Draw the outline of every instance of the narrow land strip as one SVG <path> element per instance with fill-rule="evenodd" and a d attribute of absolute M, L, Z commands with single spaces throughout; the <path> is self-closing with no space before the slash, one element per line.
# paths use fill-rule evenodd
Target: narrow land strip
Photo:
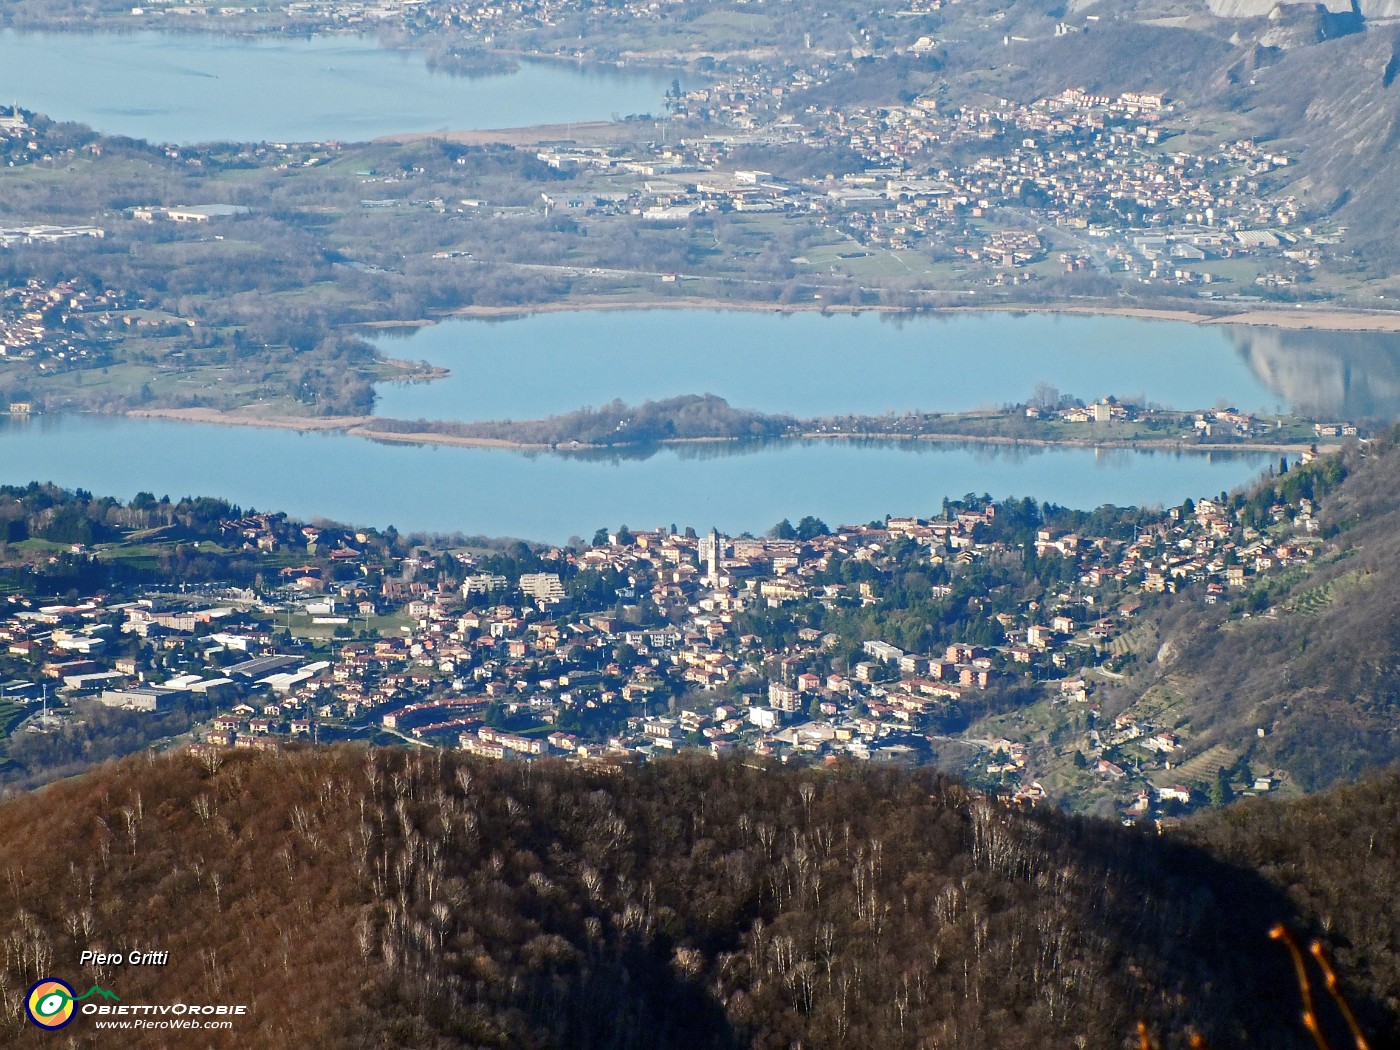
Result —
<path fill-rule="evenodd" d="M 338 432 L 375 441 L 521 451 L 561 451 L 616 450 L 654 445 L 732 443 L 742 439 L 729 436 L 670 439 L 637 443 L 594 444 L 574 441 L 555 444 L 526 442 L 423 430 L 386 430 L 384 420 L 371 416 L 302 417 L 279 415 L 258 415 L 242 410 L 228 412 L 207 408 L 149 408 L 129 411 L 124 415 L 198 423 L 284 429 L 302 432 Z M 980 434 L 807 431 L 764 439 L 768 441 L 818 440 L 841 441 L 915 441 L 1012 446 L 1158 450 L 1194 453 L 1227 452 L 1262 452 L 1297 453 L 1314 450 L 1330 451 L 1340 446 L 1333 444 L 1242 442 L 1194 442 L 1171 437 L 1131 440 L 1080 438 L 1043 438 Z"/>
<path fill-rule="evenodd" d="M 1400 333 L 1400 314 L 1339 309 L 1254 308 L 1240 313 L 1210 314 L 1186 309 L 1054 303 L 1019 303 L 942 306 L 914 312 L 903 306 L 834 304 L 815 301 L 783 303 L 696 296 L 639 296 L 619 297 L 582 296 L 559 302 L 521 306 L 467 306 L 450 311 L 446 316 L 468 318 L 518 317 L 541 313 L 606 310 L 673 309 L 707 309 L 775 313 L 816 312 L 831 314 L 856 314 L 867 311 L 879 313 L 925 315 L 976 313 L 1043 313 L 1122 317 L 1212 325 L 1243 325 L 1284 329 L 1347 332 Z"/>

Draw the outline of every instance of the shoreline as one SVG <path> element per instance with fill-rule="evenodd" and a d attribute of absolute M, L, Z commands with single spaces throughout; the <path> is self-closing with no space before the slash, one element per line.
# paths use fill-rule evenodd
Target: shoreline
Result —
<path fill-rule="evenodd" d="M 519 306 L 469 306 L 445 312 L 439 320 L 464 319 L 515 319 L 539 314 L 580 311 L 695 309 L 787 314 L 818 312 L 833 315 L 872 313 L 907 316 L 911 318 L 977 313 L 1048 314 L 1125 317 L 1206 325 L 1244 325 L 1296 331 L 1365 332 L 1400 335 L 1400 313 L 1339 308 L 1310 309 L 1255 307 L 1237 312 L 1212 314 L 1186 309 L 1064 303 L 1011 303 L 955 305 L 914 310 L 883 305 L 842 305 L 811 302 L 779 304 L 695 296 L 619 300 L 590 298 Z"/>
<path fill-rule="evenodd" d="M 204 408 L 132 409 L 119 415 L 208 424 L 291 430 L 306 433 L 343 433 L 348 436 L 393 443 L 565 454 L 592 451 L 624 451 L 675 445 L 732 444 L 741 439 L 725 436 L 667 439 L 641 444 L 602 445 L 573 442 L 566 445 L 520 442 L 506 439 L 417 431 L 380 430 L 375 416 L 342 416 L 320 417 L 264 416 Z M 1245 442 L 1235 443 L 1191 443 L 1172 438 L 1098 441 L 1086 438 L 1059 439 L 989 435 L 807 432 L 764 439 L 778 444 L 799 441 L 855 441 L 955 443 L 1045 448 L 1118 449 L 1208 454 L 1223 452 L 1297 454 L 1312 450 L 1314 444 Z M 1334 450 L 1339 444 L 1316 444 L 1319 454 Z"/>
<path fill-rule="evenodd" d="M 814 440 L 828 440 L 921 441 L 937 443 L 963 443 L 1051 448 L 1062 447 L 1083 449 L 1169 451 L 1206 454 L 1222 452 L 1263 453 L 1270 452 L 1295 453 L 1310 452 L 1315 446 L 1319 455 L 1341 448 L 1338 443 L 1285 443 L 1273 444 L 1261 442 L 1217 443 L 1194 443 L 1171 438 L 1157 438 L 1141 440 L 1094 440 L 1086 438 L 1056 439 L 997 435 L 923 434 L 814 433 L 795 435 L 791 439 Z"/>

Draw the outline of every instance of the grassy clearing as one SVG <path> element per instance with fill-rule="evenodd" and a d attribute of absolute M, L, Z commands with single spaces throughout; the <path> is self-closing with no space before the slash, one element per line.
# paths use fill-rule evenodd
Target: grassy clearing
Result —
<path fill-rule="evenodd" d="M 68 543 L 61 543 L 44 539 L 32 537 L 10 545 L 15 549 L 28 552 L 42 554 L 53 554 L 71 550 L 72 545 Z"/>
<path fill-rule="evenodd" d="M 279 616 L 279 623 L 288 624 L 293 636 L 324 643 L 349 641 L 353 639 L 336 639 L 335 632 L 338 627 L 348 626 L 356 639 L 367 629 L 372 635 L 403 637 L 403 628 L 412 624 L 411 618 L 402 613 L 365 618 L 338 611 L 335 615 L 346 615 L 350 621 L 347 625 L 333 624 L 314 624 L 310 615 L 292 615 L 289 621 Z"/>
<path fill-rule="evenodd" d="M 1213 260 L 1189 266 L 1191 270 L 1211 274 L 1216 282 L 1233 282 L 1245 285 L 1253 285 L 1255 279 L 1268 268 L 1267 261 L 1241 258 Z"/>

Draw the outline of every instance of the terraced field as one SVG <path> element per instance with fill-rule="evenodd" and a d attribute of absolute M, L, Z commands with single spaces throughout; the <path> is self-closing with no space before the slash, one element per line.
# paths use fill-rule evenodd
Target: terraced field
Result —
<path fill-rule="evenodd" d="M 1217 744 L 1168 772 L 1164 771 L 1163 777 L 1176 783 L 1209 782 L 1213 780 L 1220 768 L 1232 766 L 1243 753 L 1241 749 L 1223 743 Z"/>
<path fill-rule="evenodd" d="M 1292 608 L 1295 613 L 1302 616 L 1313 616 L 1332 604 L 1338 597 L 1356 586 L 1365 578 L 1365 574 L 1357 571 L 1351 571 L 1335 578 L 1320 586 L 1305 591 L 1292 602 Z"/>
<path fill-rule="evenodd" d="M 1143 624 L 1122 634 L 1111 641 L 1108 646 L 1108 651 L 1111 655 L 1116 656 L 1132 653 L 1155 647 L 1157 640 L 1157 632 L 1150 624 Z"/>
<path fill-rule="evenodd" d="M 1189 720 L 1191 702 L 1185 692 L 1191 687 L 1189 681 L 1183 681 L 1178 675 L 1169 675 L 1156 684 L 1133 705 L 1132 710 L 1141 720 L 1151 722 L 1167 729 L 1178 729 Z"/>

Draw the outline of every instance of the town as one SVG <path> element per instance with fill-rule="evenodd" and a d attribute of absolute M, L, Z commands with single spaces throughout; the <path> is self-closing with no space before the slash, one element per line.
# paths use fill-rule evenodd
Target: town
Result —
<path fill-rule="evenodd" d="M 501 760 L 551 755 L 599 763 L 697 749 L 717 756 L 736 751 L 787 761 L 935 762 L 1012 798 L 1031 801 L 1080 793 L 1112 799 L 1125 820 L 1162 818 L 1221 797 L 1286 787 L 1272 771 L 1241 764 L 1242 748 L 1197 745 L 1190 721 L 1148 704 L 1104 710 L 1100 698 L 1137 660 L 1143 615 L 1166 594 L 1237 609 L 1240 617 L 1293 613 L 1268 603 L 1270 578 L 1307 568 L 1323 548 L 1317 502 L 1344 474 L 1335 455 L 1289 465 L 1250 492 L 1203 498 L 1170 509 L 1079 512 L 970 495 L 931 514 L 832 528 L 813 518 L 781 523 L 763 537 L 668 529 L 598 531 L 591 542 L 568 547 L 461 547 L 235 509 L 217 500 L 117 502 L 34 487 L 1 490 L 0 729 L 11 729 L 4 777 L 18 781 L 35 755 L 59 769 L 119 730 L 150 745 L 270 749 L 343 738 L 453 748 Z M 103 584 L 46 591 L 52 579 Z"/>
<path fill-rule="evenodd" d="M 688 192 L 643 201 L 643 215 L 663 216 L 650 209 L 703 208 L 716 201 L 739 210 L 798 210 L 865 245 L 898 250 L 933 249 L 934 257 L 990 263 L 999 270 L 987 282 L 1044 277 L 1048 267 L 1030 268 L 1051 254 L 1044 224 L 1053 224 L 1059 248 L 1052 261 L 1070 272 L 1088 267 L 1129 274 L 1139 283 L 1208 284 L 1239 272 L 1239 265 L 1219 262 L 1260 255 L 1277 260 L 1277 270 L 1254 278 L 1257 285 L 1293 284 L 1319 261 L 1311 227 L 1295 233 L 1299 212 L 1295 198 L 1269 194 L 1270 174 L 1289 165 L 1289 157 L 1248 139 L 1221 143 L 1209 154 L 1172 150 L 1183 128 L 1167 129 L 1177 107 L 1160 95 L 1132 92 L 1109 98 L 1073 88 L 1026 105 L 1003 99 L 942 109 L 936 97 L 924 96 L 902 106 L 809 109 L 799 124 L 782 119 L 783 91 L 752 80 L 693 90 L 674 105 L 677 115 L 693 115 L 743 129 L 763 129 L 816 151 L 846 146 L 864 161 L 864 167 L 831 183 L 784 184 L 766 172 L 736 172 L 733 185 L 713 189 L 706 180 L 662 175 Z M 725 151 L 707 142 L 690 155 L 677 151 L 673 171 L 709 170 Z M 961 166 L 944 166 L 930 161 L 971 147 L 981 156 Z M 1027 228 L 1006 227 L 1007 209 L 1017 209 L 1029 220 Z M 547 153 L 540 157 L 557 166 L 561 156 Z"/>
<path fill-rule="evenodd" d="M 372 382 L 393 369 L 366 344 L 343 353 L 371 325 L 420 323 L 464 311 L 525 310 L 545 303 L 637 305 L 679 301 L 760 303 L 778 308 L 915 310 L 1116 299 L 1207 318 L 1261 302 L 1327 301 L 1347 283 L 1343 227 L 1309 211 L 1290 187 L 1298 158 L 1268 141 L 1201 130 L 1189 107 L 1146 89 L 1106 96 L 1073 86 L 1028 103 L 981 95 L 953 100 L 935 85 L 898 104 L 799 102 L 848 68 L 728 66 L 657 101 L 661 112 L 561 134 L 547 129 L 506 144 L 478 134 L 458 143 L 449 132 L 362 144 L 331 142 L 163 146 L 108 139 L 18 108 L 0 119 L 0 142 L 11 148 L 14 216 L 0 232 L 0 256 L 24 275 L 0 305 L 0 398 L 47 408 L 237 407 L 260 401 L 265 412 L 293 415 L 363 414 L 373 406 Z M 141 175 L 121 208 L 95 206 L 103 179 L 134 162 Z M 75 192 L 57 196 L 42 189 L 47 168 L 63 168 Z M 176 259 L 181 273 L 174 283 L 155 276 Z"/>
<path fill-rule="evenodd" d="M 924 95 L 903 106 L 809 107 L 794 115 L 784 108 L 796 87 L 775 87 L 767 70 L 699 87 L 667 100 L 667 119 L 681 129 L 673 140 L 588 145 L 575 140 L 515 147 L 557 172 L 562 184 L 538 193 L 539 209 L 597 223 L 621 220 L 665 228 L 717 213 L 808 228 L 816 250 L 792 260 L 798 275 L 887 276 L 872 257 L 888 251 L 904 261 L 903 270 L 966 286 L 1009 286 L 1084 271 L 1143 284 L 1196 288 L 1197 296 L 1257 294 L 1309 281 L 1339 231 L 1306 224 L 1297 199 L 1282 190 L 1290 156 L 1250 139 L 1221 141 L 1203 152 L 1173 148 L 1189 141 L 1190 117 L 1162 95 L 1095 96 L 1075 87 L 1025 105 L 1002 98 L 955 106 Z M 422 208 L 480 219 L 518 215 L 520 204 L 478 197 L 413 196 L 412 185 L 436 174 L 412 165 L 388 173 L 369 168 L 355 172 L 360 185 L 378 187 L 361 209 Z M 166 148 L 168 158 L 201 167 L 225 164 L 314 169 L 348 152 L 340 142 L 216 151 Z M 814 159 L 839 151 L 857 161 L 841 174 L 805 179 L 744 166 L 743 158 L 771 149 L 795 149 Z M 155 205 L 127 208 L 115 221 L 149 222 L 156 218 L 199 225 L 249 214 L 246 205 Z M 101 225 L 47 225 L 0 230 L 0 247 L 107 234 Z M 63 156 L 46 142 L 52 131 L 29 128 L 18 109 L 13 120 L 30 137 L 19 161 Z M 446 249 L 431 253 L 434 259 L 482 262 L 471 251 Z M 110 224 L 115 217 L 101 214 L 91 221 Z M 81 147 L 101 157 L 101 146 Z"/>

